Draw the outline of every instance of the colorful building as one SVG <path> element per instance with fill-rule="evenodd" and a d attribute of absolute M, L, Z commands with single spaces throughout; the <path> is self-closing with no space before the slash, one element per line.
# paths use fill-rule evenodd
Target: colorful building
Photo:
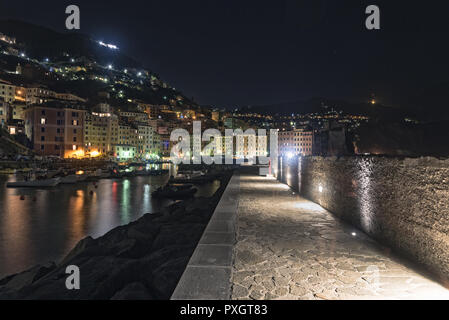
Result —
<path fill-rule="evenodd" d="M 132 160 L 137 157 L 137 149 L 135 146 L 129 145 L 116 145 L 112 148 L 114 148 L 114 155 L 117 160 L 117 161 L 124 162 Z"/>
<path fill-rule="evenodd" d="M 32 145 L 35 152 L 40 155 L 47 156 L 52 155 L 67 158 L 77 158 L 84 157 L 84 126 L 86 111 L 80 106 L 52 102 L 44 105 L 33 105 L 28 108 L 25 113 L 25 128 L 26 134 Z"/>
<path fill-rule="evenodd" d="M 118 119 L 116 115 L 108 113 L 98 113 L 94 112 L 86 114 L 86 117 L 84 129 L 84 139 L 86 155 L 95 157 L 102 155 L 112 155 L 114 152 L 113 146 L 118 144 L 118 134 L 119 130 Z"/>

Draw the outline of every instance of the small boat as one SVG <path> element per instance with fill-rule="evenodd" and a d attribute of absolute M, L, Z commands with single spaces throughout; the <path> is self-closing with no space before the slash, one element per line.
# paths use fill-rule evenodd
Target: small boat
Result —
<path fill-rule="evenodd" d="M 90 182 L 97 181 L 99 180 L 99 176 L 98 176 L 94 173 L 89 173 L 91 174 L 87 174 L 87 176 L 85 180 L 86 181 Z"/>
<path fill-rule="evenodd" d="M 179 190 L 188 189 L 192 188 L 195 185 L 187 183 L 189 184 L 168 184 L 167 187 L 175 188 Z"/>
<path fill-rule="evenodd" d="M 40 179 L 35 180 L 23 181 L 12 182 L 8 182 L 6 186 L 9 188 L 34 187 L 34 188 L 45 187 L 53 187 L 57 186 L 60 182 L 61 178 L 52 178 L 50 179 L 46 179 L 38 180 Z"/>
<path fill-rule="evenodd" d="M 116 172 L 114 171 L 110 173 L 109 179 L 121 179 L 125 176 L 124 175 L 122 172 L 117 172 L 119 171 Z"/>
<path fill-rule="evenodd" d="M 89 176 L 88 174 L 77 174 L 76 177 L 77 178 L 77 182 L 82 182 L 87 180 Z"/>
<path fill-rule="evenodd" d="M 138 171 L 134 171 L 135 176 L 146 176 L 150 174 L 149 171 L 145 170 L 136 170 Z"/>
<path fill-rule="evenodd" d="M 189 188 L 179 189 L 175 187 L 163 187 L 165 188 L 160 188 L 153 192 L 152 196 L 161 198 L 180 199 L 184 198 L 191 197 L 197 192 L 197 188 Z"/>
<path fill-rule="evenodd" d="M 123 173 L 122 171 L 123 177 L 131 177 L 135 176 L 135 172 L 133 171 L 124 171 Z"/>
<path fill-rule="evenodd" d="M 61 184 L 76 184 L 74 183 L 78 182 L 78 178 L 77 175 L 67 175 L 69 176 L 62 177 L 60 181 Z"/>
<path fill-rule="evenodd" d="M 99 179 L 107 179 L 111 177 L 112 176 L 111 173 L 107 172 L 102 172 L 99 177 L 101 178 Z"/>
<path fill-rule="evenodd" d="M 188 183 L 195 184 L 204 184 L 210 182 L 212 182 L 215 178 L 215 176 L 198 176 L 190 178 L 186 177 L 178 176 L 175 178 L 171 177 L 169 180 L 169 183 L 172 184 L 177 184 L 175 183 L 182 184 Z"/>
<path fill-rule="evenodd" d="M 56 170 L 51 170 L 46 172 L 46 177 L 49 179 L 53 178 L 57 175 L 61 174 L 62 170 L 60 169 Z"/>

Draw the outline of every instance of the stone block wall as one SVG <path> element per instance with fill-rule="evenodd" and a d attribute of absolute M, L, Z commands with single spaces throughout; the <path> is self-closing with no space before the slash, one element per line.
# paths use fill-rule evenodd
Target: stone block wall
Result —
<path fill-rule="evenodd" d="M 277 174 L 279 179 L 298 191 L 301 195 L 319 204 L 337 216 L 359 228 L 380 242 L 405 255 L 422 265 L 445 280 L 449 280 L 449 161 L 432 158 L 406 159 L 368 156 L 362 157 L 328 158 L 318 157 L 306 157 L 280 160 Z"/>

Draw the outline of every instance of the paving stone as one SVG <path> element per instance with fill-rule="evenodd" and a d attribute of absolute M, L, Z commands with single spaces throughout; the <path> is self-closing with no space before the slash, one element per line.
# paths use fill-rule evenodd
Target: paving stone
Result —
<path fill-rule="evenodd" d="M 295 296 L 303 296 L 310 292 L 304 287 L 300 287 L 302 286 L 295 285 L 295 286 L 290 287 L 290 294 L 294 295 Z"/>
<path fill-rule="evenodd" d="M 248 291 L 250 299 L 309 299 L 320 300 L 349 299 L 406 299 L 421 298 L 434 293 L 438 299 L 444 298 L 449 299 L 449 291 L 418 273 L 400 259 L 392 256 L 390 250 L 381 246 L 361 232 L 357 232 L 357 237 L 350 236 L 354 228 L 337 219 L 320 206 L 292 193 L 288 187 L 270 178 L 249 175 L 240 177 L 240 192 L 233 196 L 238 197 L 237 217 L 235 222 L 237 233 L 234 249 L 235 257 L 232 268 L 234 285 L 238 290 L 231 298 L 238 299 Z M 246 290 L 236 286 L 238 284 Z"/>
<path fill-rule="evenodd" d="M 232 289 L 232 296 L 235 298 L 239 298 L 248 297 L 249 293 L 248 289 L 242 286 L 237 284 L 238 285 L 234 285 Z"/>

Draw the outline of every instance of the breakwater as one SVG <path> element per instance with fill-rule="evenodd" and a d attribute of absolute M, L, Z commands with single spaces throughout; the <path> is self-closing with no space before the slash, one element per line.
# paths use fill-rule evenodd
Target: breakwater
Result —
<path fill-rule="evenodd" d="M 349 222 L 380 242 L 424 266 L 446 282 L 449 278 L 449 161 L 432 158 L 396 158 L 367 156 L 363 157 L 324 158 L 320 157 L 302 157 L 288 160 L 284 158 L 279 162 L 278 179 L 286 183 L 305 197 L 315 202 L 344 220 Z"/>

